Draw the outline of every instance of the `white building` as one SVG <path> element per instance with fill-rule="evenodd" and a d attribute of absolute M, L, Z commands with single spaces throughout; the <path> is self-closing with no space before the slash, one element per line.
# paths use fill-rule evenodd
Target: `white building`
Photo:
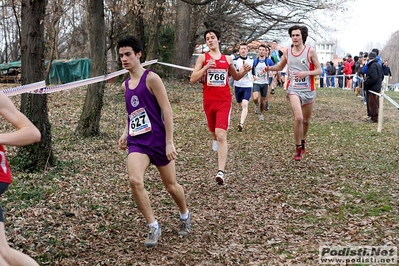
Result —
<path fill-rule="evenodd" d="M 321 43 L 316 43 L 315 45 L 315 49 L 318 56 L 319 62 L 324 63 L 328 61 L 333 61 L 336 48 L 335 45 L 335 43 L 329 42 L 323 42 Z"/>

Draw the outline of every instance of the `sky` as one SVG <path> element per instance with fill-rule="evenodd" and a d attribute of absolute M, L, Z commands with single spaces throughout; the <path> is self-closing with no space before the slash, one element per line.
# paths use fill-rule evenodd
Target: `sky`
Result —
<path fill-rule="evenodd" d="M 387 42 L 393 33 L 399 30 L 399 12 L 396 6 L 398 2 L 397 0 L 355 0 L 352 5 L 352 9 L 348 12 L 347 22 L 343 23 L 338 32 L 334 34 L 342 50 L 346 53 L 358 54 L 361 51 L 365 51 L 369 48 L 371 43 L 375 45 L 380 44 L 380 47 L 375 48 L 382 48 Z"/>

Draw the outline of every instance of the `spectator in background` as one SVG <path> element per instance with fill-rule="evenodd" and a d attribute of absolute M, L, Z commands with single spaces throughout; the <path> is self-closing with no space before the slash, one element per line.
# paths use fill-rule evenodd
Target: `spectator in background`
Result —
<path fill-rule="evenodd" d="M 327 60 L 325 69 L 326 75 L 326 83 L 328 88 L 330 88 L 331 87 L 330 74 L 332 70 L 331 69 L 331 65 L 329 61 L 328 62 Z"/>
<path fill-rule="evenodd" d="M 344 69 L 343 71 L 346 77 L 345 76 L 346 84 L 346 89 L 350 89 L 352 88 L 351 84 L 352 76 L 351 77 L 352 71 L 352 67 L 354 64 L 354 62 L 351 55 L 349 54 L 345 63 L 344 64 Z"/>
<path fill-rule="evenodd" d="M 335 88 L 335 83 L 336 67 L 335 68 L 334 64 L 331 60 L 329 63 L 331 67 L 329 70 L 329 74 L 330 84 L 332 88 Z"/>
<path fill-rule="evenodd" d="M 337 74 L 338 86 L 339 88 L 343 88 L 343 79 L 344 81 L 343 74 L 343 62 L 339 62 L 337 68 Z M 345 61 L 346 61 L 346 58 L 342 59 Z"/>
<path fill-rule="evenodd" d="M 364 86 L 363 82 L 364 82 L 362 71 L 362 69 L 366 61 L 366 57 L 365 59 L 362 55 L 362 57 L 359 57 L 358 63 L 359 61 L 359 66 L 356 71 L 358 72 L 354 73 L 357 75 L 359 89 L 359 93 L 358 97 L 360 97 L 362 101 L 366 104 L 366 101 L 364 101 Z M 362 54 L 363 56 L 363 52 L 361 52 Z"/>
<path fill-rule="evenodd" d="M 371 91 L 375 92 L 380 93 L 381 91 L 382 82 L 384 77 L 383 75 L 382 66 L 378 63 L 377 54 L 373 51 L 369 53 L 368 67 L 364 83 L 365 90 L 368 98 L 367 106 L 369 111 L 370 119 L 366 122 L 376 123 L 378 122 L 378 118 L 379 100 L 378 96 L 371 92 Z"/>
<path fill-rule="evenodd" d="M 358 56 L 354 56 L 354 64 L 352 66 L 352 74 L 354 75 L 352 81 L 352 89 L 355 90 L 358 85 L 358 81 L 357 74 L 356 74 L 360 64 L 359 62 L 359 58 Z"/>
<path fill-rule="evenodd" d="M 388 65 L 388 61 L 386 60 L 385 59 L 383 66 L 382 64 L 383 75 L 384 73 L 383 89 L 384 91 L 387 90 L 388 84 L 389 84 L 389 80 L 392 79 L 392 76 L 390 68 Z"/>
<path fill-rule="evenodd" d="M 319 86 L 320 88 L 324 87 L 324 80 L 325 72 L 326 74 L 325 68 L 323 63 L 319 64 L 321 65 L 322 73 L 319 78 Z"/>

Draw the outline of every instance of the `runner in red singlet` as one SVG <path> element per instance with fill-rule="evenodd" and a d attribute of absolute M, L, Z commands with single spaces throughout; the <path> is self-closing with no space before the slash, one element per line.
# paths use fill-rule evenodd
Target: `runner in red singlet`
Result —
<path fill-rule="evenodd" d="M 252 66 L 248 64 L 243 65 L 239 72 L 234 68 L 232 56 L 226 56 L 220 52 L 219 44 L 221 35 L 220 32 L 214 29 L 208 29 L 204 34 L 204 38 L 210 50 L 208 53 L 200 55 L 197 60 L 193 71 L 190 78 L 190 83 L 194 83 L 201 80 L 203 84 L 203 105 L 209 129 L 213 138 L 213 149 L 218 152 L 218 171 L 216 177 L 216 182 L 220 185 L 224 185 L 224 174 L 228 151 L 227 142 L 227 131 L 228 129 L 232 104 L 232 97 L 228 80 L 228 73 L 233 79 L 238 80 L 242 78 L 245 74 L 251 70 Z"/>

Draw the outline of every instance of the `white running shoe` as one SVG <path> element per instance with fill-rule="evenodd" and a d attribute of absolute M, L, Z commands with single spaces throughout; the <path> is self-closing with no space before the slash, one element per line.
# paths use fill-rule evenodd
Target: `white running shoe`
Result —
<path fill-rule="evenodd" d="M 224 185 L 224 172 L 220 170 L 217 173 L 216 177 L 215 179 L 218 185 Z"/>
<path fill-rule="evenodd" d="M 212 145 L 212 150 L 214 151 L 218 151 L 218 144 L 216 140 L 213 140 Z"/>
<path fill-rule="evenodd" d="M 158 223 L 158 227 L 149 227 L 148 235 L 145 241 L 145 246 L 148 247 L 152 247 L 156 245 L 160 236 L 161 236 L 161 227 Z"/>
<path fill-rule="evenodd" d="M 264 115 L 262 113 L 260 116 L 259 114 L 259 119 L 260 121 L 264 121 Z"/>

